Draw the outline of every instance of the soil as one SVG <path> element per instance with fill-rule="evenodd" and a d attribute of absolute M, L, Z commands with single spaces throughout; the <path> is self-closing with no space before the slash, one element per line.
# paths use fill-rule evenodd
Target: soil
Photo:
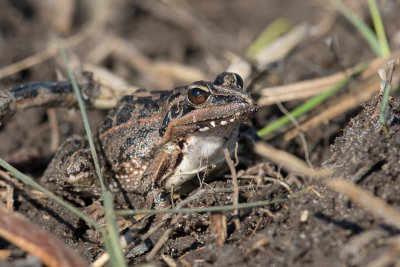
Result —
<path fill-rule="evenodd" d="M 180 265 L 201 266 L 364 266 L 394 266 L 400 259 L 398 245 L 399 229 L 378 218 L 320 182 L 280 171 L 279 167 L 249 152 L 238 167 L 239 172 L 256 167 L 264 173 L 285 181 L 293 192 L 312 186 L 314 191 L 286 202 L 265 207 L 239 210 L 240 230 L 235 230 L 235 218 L 230 211 L 223 212 L 227 222 L 227 238 L 221 244 L 213 231 L 210 221 L 222 214 L 207 213 L 183 215 L 164 245 L 150 263 L 159 266 L 167 265 L 160 255 L 167 255 Z M 132 44 L 148 61 L 163 61 L 184 64 L 198 69 L 211 79 L 228 67 L 227 50 L 243 55 L 256 36 L 271 22 L 280 17 L 290 18 L 295 24 L 306 23 L 313 26 L 327 16 L 326 2 L 297 0 L 283 5 L 282 1 L 268 0 L 181 1 L 182 7 L 190 9 L 198 24 L 189 25 L 168 15 L 165 10 L 148 1 L 130 1 L 118 0 L 113 2 L 105 25 L 99 26 L 101 30 L 68 50 L 82 60 L 102 66 L 136 86 L 152 89 L 167 89 L 173 86 L 182 85 L 182 81 L 147 75 L 141 70 L 145 63 L 138 56 L 138 62 L 132 63 L 113 52 L 101 57 L 93 57 L 102 42 L 110 38 L 118 38 Z M 400 99 L 393 92 L 387 115 L 388 134 L 384 132 L 376 114 L 381 98 L 377 95 L 359 107 L 337 117 L 330 122 L 304 133 L 313 167 L 322 166 L 335 168 L 335 176 L 347 179 L 398 209 L 400 205 Z M 81 31 L 92 18 L 91 12 L 96 6 L 95 1 L 64 1 L 74 4 L 66 27 L 60 27 L 56 18 L 62 15 L 51 9 L 49 1 L 19 0 L 0 1 L 0 69 L 45 49 L 54 41 L 54 36 L 66 38 Z M 375 58 L 374 54 L 359 33 L 338 13 L 328 31 L 321 35 L 304 40 L 285 58 L 260 74 L 256 85 L 264 87 L 290 83 L 335 73 Z M 55 151 L 51 145 L 54 135 L 53 111 L 56 117 L 60 143 L 73 134 L 85 134 L 79 110 L 60 108 L 50 109 L 39 108 L 20 112 L 0 128 L 0 157 L 26 174 L 39 180 Z M 14 210 L 61 239 L 89 262 L 93 262 L 103 251 L 101 237 L 78 218 L 46 197 L 38 198 L 27 185 L 14 192 Z M 64 71 L 56 57 L 1 79 L 0 88 L 5 89 L 28 81 L 57 80 L 59 70 Z M 190 207 L 232 204 L 232 193 L 217 190 L 232 187 L 232 179 L 225 179 L 229 171 L 202 187 L 210 187 L 216 191 L 190 203 Z M 262 180 L 260 188 L 241 191 L 239 197 L 240 203 L 283 198 L 289 193 L 287 188 Z M 383 1 L 380 6 L 391 48 L 395 50 L 399 45 L 398 37 L 400 1 Z M 41 266 L 31 256 L 1 238 L 0 249 L 11 251 L 11 256 L 0 260 L 1 265 L 16 266 L 22 264 Z M 282 141 L 281 133 L 268 138 L 268 143 L 304 159 L 304 151 L 298 140 Z M 261 108 L 251 123 L 254 128 L 259 129 L 282 115 L 275 105 Z M 146 241 L 150 249 L 136 255 L 132 250 L 126 255 L 129 265 L 144 263 L 151 248 L 168 228 L 165 224 Z M 145 200 L 142 195 L 115 195 L 116 208 L 141 208 Z M 61 195 L 84 212 L 94 215 L 100 200 Z M 105 117 L 107 111 L 89 110 L 89 117 L 92 129 L 96 129 Z M 365 1 L 349 1 L 361 17 L 371 22 Z M 138 231 L 140 237 L 159 219 L 153 216 L 143 222 Z M 298 105 L 299 101 L 284 103 L 289 110 Z M 1 198 L 5 202 L 7 188 L 1 187 Z M 239 185 L 244 186 L 252 183 L 244 178 L 239 180 Z M 118 220 L 136 225 L 136 219 Z M 316 108 L 310 116 L 324 110 L 323 106 Z M 256 100 L 259 96 L 255 85 L 252 93 Z M 194 189 L 181 199 L 195 194 L 198 189 Z M 349 92 L 349 87 L 341 90 L 338 94 Z M 63 7 L 55 5 L 58 11 Z"/>

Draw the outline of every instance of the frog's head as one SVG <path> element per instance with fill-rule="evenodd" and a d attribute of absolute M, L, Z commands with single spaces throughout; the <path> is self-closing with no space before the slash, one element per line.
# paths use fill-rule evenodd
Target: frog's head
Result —
<path fill-rule="evenodd" d="M 221 131 L 221 129 L 231 129 L 249 119 L 258 109 L 253 99 L 247 92 L 243 90 L 243 80 L 238 74 L 234 73 L 225 72 L 218 75 L 214 82 L 198 81 L 180 89 L 182 93 L 179 101 L 171 101 L 169 109 L 164 118 L 163 125 L 165 130 L 164 141 L 168 141 L 172 136 L 183 136 L 197 132 L 204 132 L 216 130 Z"/>

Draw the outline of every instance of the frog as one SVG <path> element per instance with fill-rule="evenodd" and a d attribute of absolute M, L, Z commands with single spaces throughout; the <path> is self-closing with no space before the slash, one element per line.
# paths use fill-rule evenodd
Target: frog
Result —
<path fill-rule="evenodd" d="M 213 82 L 199 81 L 170 90 L 148 92 L 141 90 L 123 97 L 114 109 L 110 111 L 94 136 L 96 149 L 105 179 L 106 184 L 111 191 L 123 191 L 144 195 L 156 192 L 168 192 L 179 189 L 182 185 L 204 173 L 208 173 L 225 162 L 224 147 L 232 152 L 238 139 L 240 125 L 249 121 L 258 108 L 250 94 L 244 90 L 242 78 L 237 73 L 223 72 L 217 76 Z M 98 192 L 98 181 L 91 152 L 86 138 L 75 135 L 66 140 L 56 153 L 44 174 L 45 180 L 54 181 L 76 192 Z"/>

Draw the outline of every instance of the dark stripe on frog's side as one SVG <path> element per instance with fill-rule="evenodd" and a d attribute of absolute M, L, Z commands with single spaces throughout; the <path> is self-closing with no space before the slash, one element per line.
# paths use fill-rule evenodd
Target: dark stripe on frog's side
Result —
<path fill-rule="evenodd" d="M 193 108 L 184 106 L 178 107 L 175 105 L 170 108 L 168 112 L 164 117 L 164 119 L 159 130 L 159 134 L 161 138 L 162 137 L 166 131 L 167 128 L 172 119 L 173 121 L 179 117 L 180 117 L 184 116 L 192 110 L 193 110 Z"/>

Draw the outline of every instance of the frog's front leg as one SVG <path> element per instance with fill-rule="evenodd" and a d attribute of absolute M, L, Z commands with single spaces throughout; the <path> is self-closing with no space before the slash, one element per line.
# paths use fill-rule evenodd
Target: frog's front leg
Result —
<path fill-rule="evenodd" d="M 45 172 L 43 177 L 44 181 L 54 185 L 60 185 L 64 189 L 84 195 L 86 194 L 94 196 L 100 195 L 99 185 L 91 153 L 86 138 L 78 136 L 72 136 L 66 140 L 56 153 L 54 157 Z"/>
<path fill-rule="evenodd" d="M 179 146 L 170 143 L 166 143 L 160 150 L 147 168 L 142 177 L 142 183 L 148 187 L 143 190 L 147 190 L 146 207 L 148 208 L 152 207 L 154 203 L 155 209 L 166 208 L 165 190 L 162 186 L 162 179 L 174 170 L 179 163 L 181 158 L 181 150 Z"/>

